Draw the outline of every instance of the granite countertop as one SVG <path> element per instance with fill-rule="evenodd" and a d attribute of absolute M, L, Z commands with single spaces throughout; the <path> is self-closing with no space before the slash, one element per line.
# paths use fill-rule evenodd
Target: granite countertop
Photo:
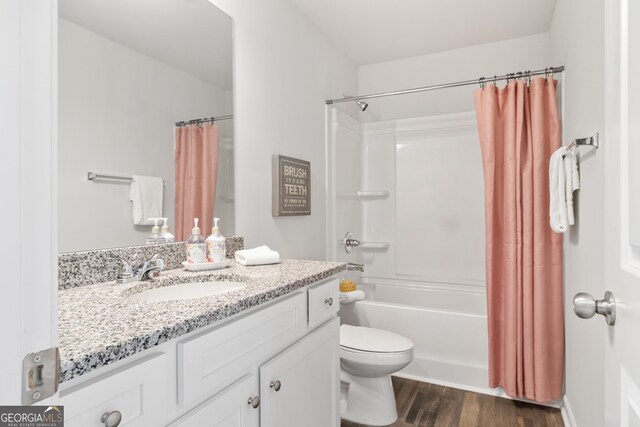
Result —
<path fill-rule="evenodd" d="M 246 267 L 231 261 L 231 267 L 220 270 L 204 272 L 189 272 L 181 269 L 165 271 L 155 282 L 136 282 L 125 284 L 110 282 L 59 290 L 59 344 L 61 360 L 61 383 L 139 352 L 257 306 L 345 270 L 345 263 L 292 260 L 283 260 L 280 264 Z M 146 289 L 188 282 L 210 280 L 244 281 L 249 285 L 241 289 L 220 295 L 193 299 L 156 302 L 137 302 L 127 301 L 127 297 Z"/>

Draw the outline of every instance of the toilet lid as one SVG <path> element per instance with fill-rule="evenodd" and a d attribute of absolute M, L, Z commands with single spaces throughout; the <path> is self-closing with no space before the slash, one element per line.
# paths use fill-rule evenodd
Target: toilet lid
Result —
<path fill-rule="evenodd" d="M 384 353 L 403 352 L 413 349 L 413 345 L 412 341 L 405 337 L 391 332 L 373 328 L 347 325 L 340 325 L 340 346 L 350 348 L 355 350 Z"/>

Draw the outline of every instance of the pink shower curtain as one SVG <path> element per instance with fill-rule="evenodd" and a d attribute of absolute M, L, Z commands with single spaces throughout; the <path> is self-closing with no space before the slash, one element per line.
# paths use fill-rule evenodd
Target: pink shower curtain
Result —
<path fill-rule="evenodd" d="M 175 232 L 176 241 L 185 240 L 191 233 L 195 218 L 199 218 L 199 225 L 205 238 L 210 232 L 212 225 L 218 163 L 219 129 L 217 125 L 209 124 L 191 125 L 176 128 L 175 171 Z"/>
<path fill-rule="evenodd" d="M 561 131 L 556 99 L 557 80 L 537 78 L 529 86 L 524 81 L 512 81 L 502 90 L 490 84 L 474 93 L 483 162 L 485 185 L 486 244 L 486 279 L 488 304 L 489 354 L 489 382 L 491 387 L 502 387 L 509 396 L 544 402 L 561 398 L 563 383 L 564 340 L 563 317 L 562 236 L 553 232 L 549 225 L 549 199 L 548 166 L 551 153 L 561 146 Z"/>

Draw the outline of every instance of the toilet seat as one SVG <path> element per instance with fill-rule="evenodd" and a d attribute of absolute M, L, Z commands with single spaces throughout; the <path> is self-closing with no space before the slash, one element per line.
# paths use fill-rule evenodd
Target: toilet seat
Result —
<path fill-rule="evenodd" d="M 356 353 L 397 354 L 404 354 L 412 352 L 413 346 L 412 341 L 405 337 L 391 332 L 373 328 L 348 325 L 340 325 L 340 349 L 350 353 Z"/>

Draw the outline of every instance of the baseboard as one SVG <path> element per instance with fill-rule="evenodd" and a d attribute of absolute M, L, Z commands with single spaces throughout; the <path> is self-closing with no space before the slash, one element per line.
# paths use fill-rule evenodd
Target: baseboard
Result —
<path fill-rule="evenodd" d="M 454 388 L 472 392 L 504 398 L 511 400 L 515 400 L 538 405 L 561 409 L 561 413 L 565 410 L 566 402 L 565 400 L 561 400 L 542 403 L 526 399 L 514 398 L 509 396 L 500 388 L 480 387 L 446 381 L 430 378 L 426 378 L 399 372 L 400 373 L 393 374 L 393 376 L 434 384 L 446 387 Z M 576 427 L 575 422 L 570 424 L 565 421 L 565 427 Z M 563 412 L 563 421 L 565 417 Z"/>
<path fill-rule="evenodd" d="M 563 421 L 565 427 L 577 427 L 569 401 L 566 395 L 563 398 L 563 404 L 561 408 L 561 413 Z"/>

